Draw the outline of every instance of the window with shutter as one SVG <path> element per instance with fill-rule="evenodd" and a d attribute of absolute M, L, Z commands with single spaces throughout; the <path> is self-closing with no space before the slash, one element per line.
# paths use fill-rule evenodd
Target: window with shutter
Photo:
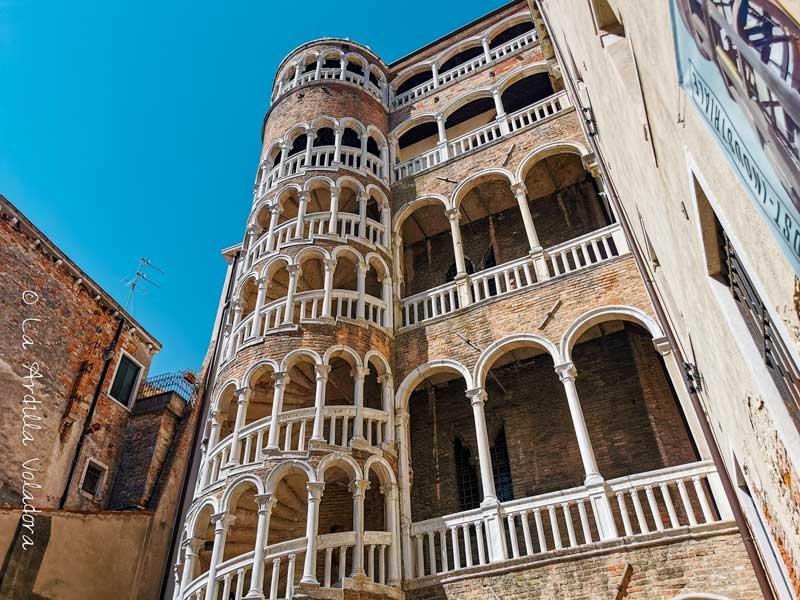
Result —
<path fill-rule="evenodd" d="M 120 360 L 110 392 L 111 397 L 128 407 L 130 406 L 132 399 L 133 392 L 137 382 L 141 367 L 126 355 L 123 355 Z"/>

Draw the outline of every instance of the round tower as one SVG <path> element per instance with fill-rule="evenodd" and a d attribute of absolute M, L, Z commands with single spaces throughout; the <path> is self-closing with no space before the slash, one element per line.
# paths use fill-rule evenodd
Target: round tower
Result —
<path fill-rule="evenodd" d="M 279 68 L 262 132 L 263 146 L 255 184 L 253 203 L 233 274 L 230 308 L 226 313 L 218 369 L 210 402 L 207 446 L 184 533 L 177 599 L 291 598 L 298 590 L 399 585 L 400 554 L 392 363 L 394 312 L 390 218 L 387 66 L 365 46 L 341 39 L 320 39 L 291 51 Z"/>

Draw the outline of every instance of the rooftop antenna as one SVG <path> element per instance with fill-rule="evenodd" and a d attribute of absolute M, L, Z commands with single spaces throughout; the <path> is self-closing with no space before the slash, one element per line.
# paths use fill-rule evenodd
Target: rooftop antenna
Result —
<path fill-rule="evenodd" d="M 145 272 L 145 268 L 151 268 L 162 274 L 165 273 L 147 257 L 140 258 L 136 273 L 125 285 L 130 288 L 127 300 L 125 306 L 125 310 L 135 309 L 135 294 L 140 284 L 145 282 L 157 287 L 161 287 L 151 279 Z"/>

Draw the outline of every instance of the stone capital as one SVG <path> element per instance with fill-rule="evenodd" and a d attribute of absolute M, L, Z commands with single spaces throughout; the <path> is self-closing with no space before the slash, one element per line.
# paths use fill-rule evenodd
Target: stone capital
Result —
<path fill-rule="evenodd" d="M 299 264 L 290 264 L 286 266 L 286 268 L 290 276 L 299 276 L 301 271 L 301 268 Z"/>
<path fill-rule="evenodd" d="M 315 365 L 316 381 L 326 381 L 332 368 L 328 365 Z"/>
<path fill-rule="evenodd" d="M 559 365 L 555 365 L 554 369 L 557 374 L 562 382 L 569 381 L 574 381 L 576 377 L 576 371 L 573 362 L 567 362 Z"/>
<path fill-rule="evenodd" d="M 334 258 L 324 258 L 323 261 L 324 267 L 326 271 L 335 271 L 336 266 L 338 261 Z"/>
<path fill-rule="evenodd" d="M 466 395 L 469 399 L 472 405 L 481 404 L 485 403 L 487 396 L 486 391 L 482 388 L 474 388 L 466 391 Z"/>
<path fill-rule="evenodd" d="M 233 523 L 235 522 L 236 516 L 228 513 L 217 513 L 211 516 L 211 520 L 215 526 L 215 533 L 223 532 L 228 530 Z"/>
<path fill-rule="evenodd" d="M 258 506 L 258 514 L 270 514 L 273 508 L 277 503 L 277 499 L 274 495 L 270 494 L 262 494 L 254 496 L 254 499 Z"/>
<path fill-rule="evenodd" d="M 391 374 L 387 373 L 378 377 L 378 382 L 385 386 L 394 388 L 393 387 L 393 377 Z"/>
<path fill-rule="evenodd" d="M 511 185 L 511 189 L 515 196 L 524 196 L 525 200 L 527 200 L 527 190 L 526 186 L 524 182 L 518 182 Z"/>
<path fill-rule="evenodd" d="M 368 480 L 364 480 L 356 479 L 349 486 L 354 497 L 360 496 L 364 497 L 366 490 L 370 489 L 370 483 Z"/>
<path fill-rule="evenodd" d="M 235 390 L 234 393 L 238 405 L 246 404 L 249 401 L 250 387 L 243 387 Z"/>
<path fill-rule="evenodd" d="M 273 373 L 274 388 L 285 387 L 290 381 L 290 379 L 287 372 L 283 371 L 278 371 Z"/>
<path fill-rule="evenodd" d="M 458 223 L 460 219 L 460 209 L 457 207 L 449 209 L 444 212 L 451 223 L 454 221 Z"/>
<path fill-rule="evenodd" d="M 363 380 L 369 373 L 369 368 L 364 366 L 355 367 L 351 370 L 351 374 L 354 378 Z"/>
<path fill-rule="evenodd" d="M 323 494 L 325 486 L 325 482 L 308 482 L 306 485 L 308 493 L 308 502 L 319 502 Z"/>

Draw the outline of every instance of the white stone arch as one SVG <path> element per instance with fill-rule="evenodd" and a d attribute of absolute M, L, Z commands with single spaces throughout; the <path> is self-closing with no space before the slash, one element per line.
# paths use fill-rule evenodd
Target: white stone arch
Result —
<path fill-rule="evenodd" d="M 330 347 L 326 350 L 323 356 L 323 365 L 330 365 L 330 362 L 333 358 L 338 357 L 347 360 L 345 357 L 349 357 L 353 362 L 348 361 L 352 367 L 359 368 L 363 366 L 362 360 L 354 350 L 348 346 L 338 344 Z"/>
<path fill-rule="evenodd" d="M 282 138 L 275 138 L 265 150 L 262 156 L 262 164 L 266 165 L 267 170 L 272 169 L 273 165 L 274 159 L 280 156 L 281 149 L 281 145 L 283 142 Z M 269 159 L 272 155 L 272 160 Z"/>
<path fill-rule="evenodd" d="M 364 136 L 368 128 L 359 120 L 355 118 L 351 117 L 344 117 L 339 120 L 339 125 L 343 132 L 347 128 L 353 129 L 358 134 L 360 138 Z"/>
<path fill-rule="evenodd" d="M 236 494 L 241 494 L 240 488 L 244 488 L 251 483 L 256 489 L 257 496 L 264 493 L 264 483 L 262 479 L 254 474 L 249 473 L 241 475 L 235 479 L 227 486 L 220 503 L 220 512 L 228 512 L 233 504 L 237 501 L 239 496 Z"/>
<path fill-rule="evenodd" d="M 338 467 L 352 475 L 353 480 L 358 480 L 363 479 L 363 471 L 355 459 L 348 454 L 341 452 L 334 452 L 325 456 L 320 462 L 317 467 L 316 472 L 317 481 L 321 482 L 325 482 L 325 474 L 328 469 L 334 467 Z"/>
<path fill-rule="evenodd" d="M 452 195 L 451 205 L 456 208 L 460 206 L 461 202 L 466 194 L 486 180 L 493 179 L 499 176 L 506 179 L 509 183 L 509 187 L 515 184 L 517 180 L 511 172 L 503 168 L 489 168 L 472 175 L 458 184 Z"/>
<path fill-rule="evenodd" d="M 379 265 L 381 273 L 376 270 L 377 275 L 379 275 L 381 280 L 387 276 L 391 276 L 391 272 L 388 264 L 382 256 L 376 252 L 372 251 L 365 256 L 364 260 L 365 264 L 369 266 L 370 269 L 374 268 L 373 265 L 373 260 Z"/>
<path fill-rule="evenodd" d="M 454 360 L 441 358 L 443 359 L 434 359 L 417 367 L 407 374 L 398 388 L 395 397 L 395 407 L 401 410 L 407 410 L 408 406 L 408 401 L 413 391 L 424 379 L 441 372 L 454 372 L 461 375 L 465 382 L 468 390 L 474 387 L 472 375 L 468 369 L 460 363 Z"/>
<path fill-rule="evenodd" d="M 571 362 L 571 351 L 577 341 L 583 333 L 593 326 L 606 321 L 619 320 L 633 322 L 645 328 L 651 335 L 654 341 L 663 340 L 665 335 L 660 325 L 640 308 L 622 305 L 609 305 L 590 310 L 579 317 L 567 328 L 561 339 L 559 352 L 562 363 Z"/>
<path fill-rule="evenodd" d="M 475 100 L 485 98 L 492 99 L 492 88 L 488 87 L 484 87 L 478 89 L 470 90 L 457 97 L 452 100 L 437 113 L 437 116 L 442 115 L 445 119 L 447 118 L 460 108 Z"/>
<path fill-rule="evenodd" d="M 305 357 L 310 359 L 316 365 L 322 365 L 323 363 L 322 359 L 316 351 L 305 348 L 300 348 L 289 352 L 282 360 L 280 364 L 280 371 L 287 372 Z"/>
<path fill-rule="evenodd" d="M 329 116 L 322 115 L 317 117 L 311 122 L 310 126 L 315 132 L 319 132 L 319 130 L 326 127 L 335 130 L 339 125 L 339 121 Z"/>
<path fill-rule="evenodd" d="M 348 175 L 345 175 L 337 178 L 335 188 L 339 194 L 346 186 L 357 194 L 363 194 L 365 191 L 365 187 L 360 181 L 353 177 Z"/>
<path fill-rule="evenodd" d="M 474 36 L 463 40 L 439 53 L 433 61 L 440 67 L 451 58 L 461 52 L 472 48 L 481 46 L 481 36 Z"/>
<path fill-rule="evenodd" d="M 187 518 L 187 525 L 186 527 L 189 538 L 197 537 L 197 533 L 196 531 L 198 518 L 205 508 L 209 507 L 211 510 L 211 515 L 218 514 L 220 511 L 219 504 L 216 498 L 212 497 L 208 497 L 202 500 Z"/>
<path fill-rule="evenodd" d="M 280 370 L 279 364 L 275 360 L 269 359 L 263 359 L 258 361 L 249 368 L 243 378 L 243 386 L 252 389 L 251 385 L 253 377 L 266 367 L 268 367 L 272 370 L 272 374 Z"/>
<path fill-rule="evenodd" d="M 296 138 L 308 132 L 310 125 L 306 123 L 301 122 L 290 127 L 285 133 L 283 137 L 283 141 L 286 145 L 290 145 L 294 140 Z"/>
<path fill-rule="evenodd" d="M 305 474 L 308 483 L 313 483 L 317 481 L 315 471 L 309 464 L 304 461 L 295 459 L 287 459 L 280 462 L 280 464 L 271 470 L 266 479 L 265 486 L 265 494 L 273 494 L 282 480 L 288 475 L 293 472 L 301 472 Z"/>
<path fill-rule="evenodd" d="M 340 245 L 333 249 L 332 257 L 338 262 L 340 256 L 345 255 L 351 255 L 354 259 L 356 263 L 356 267 L 365 264 L 364 256 L 360 252 L 354 248 L 346 245 Z"/>
<path fill-rule="evenodd" d="M 378 478 L 382 485 L 389 484 L 393 486 L 397 484 L 397 479 L 389 463 L 384 457 L 376 455 L 371 455 L 365 463 L 363 468 L 364 478 L 368 480 L 370 472 L 373 467 L 377 467 L 376 472 Z"/>
<path fill-rule="evenodd" d="M 386 194 L 378 185 L 370 183 L 366 186 L 365 193 L 367 197 L 375 197 L 379 204 L 379 209 L 383 210 L 384 209 L 389 210 L 390 206 Z"/>
<path fill-rule="evenodd" d="M 317 256 L 323 261 L 332 257 L 331 256 L 327 249 L 317 246 L 308 246 L 301 249 L 294 257 L 293 264 L 295 264 L 302 267 L 303 262 L 310 259 L 310 257 Z"/>
<path fill-rule="evenodd" d="M 401 234 L 403 223 L 409 216 L 418 210 L 427 206 L 441 204 L 443 211 L 448 211 L 452 206 L 449 199 L 440 194 L 429 194 L 424 196 L 418 197 L 402 206 L 395 215 L 393 221 L 393 234 L 397 235 Z"/>
<path fill-rule="evenodd" d="M 381 130 L 374 125 L 370 124 L 366 126 L 366 130 L 365 134 L 369 137 L 373 137 L 380 148 L 381 145 L 386 145 L 387 141 L 386 137 Z"/>
<path fill-rule="evenodd" d="M 495 83 L 493 87 L 497 89 L 502 93 L 509 87 L 515 83 L 531 75 L 539 73 L 548 73 L 548 66 L 546 61 L 539 61 L 539 62 L 527 64 L 505 75 Z"/>
<path fill-rule="evenodd" d="M 302 192 L 302 187 L 296 183 L 291 183 L 283 186 L 274 194 L 274 201 L 280 208 L 282 213 L 286 211 L 285 204 L 289 199 L 293 198 L 292 191 L 296 196 L 297 201 L 299 204 L 299 197 Z"/>
<path fill-rule="evenodd" d="M 399 138 L 411 129 L 426 122 L 432 121 L 435 122 L 437 117 L 438 112 L 429 111 L 416 114 L 412 119 L 401 122 L 392 130 L 391 135 L 392 142 L 396 149 L 399 147 Z"/>
<path fill-rule="evenodd" d="M 507 336 L 494 342 L 483 350 L 473 371 L 473 379 L 477 387 L 485 387 L 485 380 L 495 361 L 508 351 L 523 347 L 537 347 L 543 350 L 551 356 L 555 364 L 559 364 L 561 355 L 556 345 L 547 338 L 533 334 L 522 333 Z"/>
<path fill-rule="evenodd" d="M 487 29 L 481 36 L 488 38 L 490 42 L 495 37 L 504 31 L 520 23 L 527 21 L 532 23 L 530 11 L 523 11 L 505 18 Z"/>
<path fill-rule="evenodd" d="M 287 267 L 292 264 L 292 257 L 283 253 L 278 255 L 270 257 L 261 268 L 260 275 L 269 283 L 278 269 Z"/>
<path fill-rule="evenodd" d="M 257 224 L 259 216 L 263 210 L 269 211 L 273 205 L 273 197 L 262 196 L 253 206 L 252 208 L 246 224 L 247 227 L 255 226 Z"/>
<path fill-rule="evenodd" d="M 236 299 L 240 299 L 242 293 L 247 282 L 251 280 L 255 281 L 257 285 L 258 277 L 257 271 L 251 270 L 242 276 L 241 276 L 235 287 L 232 297 Z"/>
<path fill-rule="evenodd" d="M 214 394 L 212 403 L 211 404 L 211 410 L 221 410 L 220 403 L 225 392 L 230 388 L 234 391 L 241 388 L 241 382 L 236 379 L 232 378 L 227 380 L 223 384 L 219 386 Z"/>
<path fill-rule="evenodd" d="M 363 360 L 363 364 L 367 366 L 371 364 L 376 367 L 379 376 L 384 375 L 393 375 L 388 361 L 381 353 L 376 350 L 369 350 L 366 354 Z"/>
<path fill-rule="evenodd" d="M 336 186 L 336 182 L 330 177 L 322 175 L 316 175 L 306 180 L 303 185 L 303 190 L 308 192 L 319 187 L 326 187 L 330 191 L 334 190 Z"/>
<path fill-rule="evenodd" d="M 363 69 L 370 61 L 365 57 L 359 53 L 351 51 L 345 53 L 344 56 L 348 63 L 353 62 L 358 62 Z M 353 57 L 357 60 L 352 61 Z"/>
<path fill-rule="evenodd" d="M 548 157 L 563 153 L 574 154 L 580 157 L 588 156 L 589 152 L 587 148 L 579 142 L 570 141 L 568 142 L 557 142 L 540 145 L 528 153 L 520 162 L 515 172 L 515 182 L 524 182 L 528 171 L 537 163 Z"/>

